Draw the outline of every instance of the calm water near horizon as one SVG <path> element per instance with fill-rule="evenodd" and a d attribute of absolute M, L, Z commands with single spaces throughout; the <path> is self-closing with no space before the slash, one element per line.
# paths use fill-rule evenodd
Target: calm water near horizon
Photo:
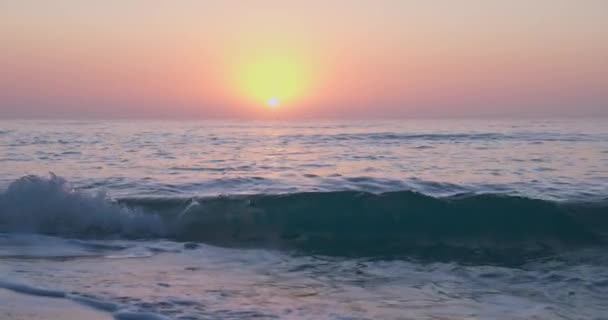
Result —
<path fill-rule="evenodd" d="M 558 200 L 585 200 L 605 198 L 608 193 L 608 119 L 582 120 L 456 120 L 273 122 L 219 121 L 0 121 L 0 145 L 4 150 L 0 156 L 0 183 L 5 186 L 22 176 L 31 174 L 45 176 L 51 172 L 67 179 L 78 188 L 107 191 L 113 197 L 166 196 L 201 196 L 319 191 L 360 190 L 374 193 L 399 190 L 413 190 L 432 195 L 447 195 L 461 193 L 503 193 Z"/>
<path fill-rule="evenodd" d="M 256 122 L 240 121 L 116 121 L 28 120 L 0 121 L 0 288 L 46 297 L 71 299 L 121 319 L 284 319 L 606 319 L 608 290 L 608 119 L 567 119 L 563 120 L 433 120 Z"/>

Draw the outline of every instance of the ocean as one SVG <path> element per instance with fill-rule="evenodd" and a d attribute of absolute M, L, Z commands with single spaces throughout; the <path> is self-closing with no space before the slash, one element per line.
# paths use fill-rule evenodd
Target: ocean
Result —
<path fill-rule="evenodd" d="M 0 319 L 17 319 L 31 307 L 39 313 L 26 319 L 50 319 L 57 310 L 85 308 L 101 319 L 342 319 L 608 319 L 608 119 L 525 120 L 482 120 L 308 121 L 158 121 L 0 120 Z"/>

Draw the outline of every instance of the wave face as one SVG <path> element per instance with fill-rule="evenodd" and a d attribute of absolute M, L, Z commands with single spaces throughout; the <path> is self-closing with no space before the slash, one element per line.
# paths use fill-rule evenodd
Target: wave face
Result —
<path fill-rule="evenodd" d="M 521 197 L 488 194 L 437 198 L 410 191 L 405 191 L 376 194 L 352 191 L 332 192 L 311 192 L 277 195 L 227 196 L 195 199 L 173 198 L 135 198 L 110 201 L 103 195 L 89 195 L 72 190 L 65 180 L 54 175 L 49 178 L 26 176 L 12 183 L 0 197 L 0 232 L 31 232 L 69 237 L 98 238 L 120 237 L 129 238 L 166 238 L 187 242 L 201 242 L 221 246 L 271 248 L 326 255 L 382 257 L 404 257 L 436 261 L 441 260 L 510 264 L 586 246 L 604 246 L 608 221 L 606 204 L 558 203 Z"/>

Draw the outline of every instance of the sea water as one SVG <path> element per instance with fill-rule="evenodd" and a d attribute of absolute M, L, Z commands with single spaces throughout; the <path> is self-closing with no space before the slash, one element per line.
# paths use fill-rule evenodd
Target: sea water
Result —
<path fill-rule="evenodd" d="M 66 299 L 95 309 L 117 319 L 605 319 L 608 312 L 608 120 L 602 119 L 568 120 L 454 120 L 254 122 L 246 121 L 0 121 L 0 288 L 47 299 Z"/>

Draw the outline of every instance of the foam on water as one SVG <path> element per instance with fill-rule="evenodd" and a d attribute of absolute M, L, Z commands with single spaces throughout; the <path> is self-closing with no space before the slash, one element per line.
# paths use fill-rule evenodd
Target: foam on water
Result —
<path fill-rule="evenodd" d="M 319 319 L 402 319 L 405 309 L 410 319 L 429 319 L 441 317 L 509 319 L 550 318 L 593 319 L 608 311 L 604 302 L 608 287 L 607 259 L 601 257 L 602 250 L 582 250 L 563 257 L 531 261 L 516 268 L 487 265 L 463 265 L 455 263 L 422 263 L 400 260 L 375 260 L 286 254 L 278 251 L 224 249 L 201 245 L 194 248 L 166 251 L 149 257 L 142 261 L 99 258 L 66 261 L 50 260 L 45 263 L 32 263 L 27 260 L 3 259 L 0 269 L 7 280 L 0 281 L 0 288 L 45 297 L 74 301 L 110 314 L 116 319 L 305 319 L 313 317 Z M 157 241 L 121 241 L 124 247 L 154 245 Z M 175 243 L 173 249 L 181 247 Z"/>
<path fill-rule="evenodd" d="M 97 310 L 110 313 L 114 319 L 119 320 L 169 320 L 169 318 L 154 313 L 131 310 L 135 306 L 129 306 L 121 305 L 111 302 L 80 295 L 73 293 L 67 293 L 62 291 L 45 289 L 36 287 L 26 284 L 0 280 L 0 288 L 10 290 L 18 293 L 42 297 L 67 299 L 87 306 Z"/>
<path fill-rule="evenodd" d="M 0 280 L 0 288 L 8 289 L 16 292 L 33 295 L 46 297 L 61 298 L 66 297 L 66 293 L 62 291 L 43 289 L 34 287 L 24 284 Z"/>

